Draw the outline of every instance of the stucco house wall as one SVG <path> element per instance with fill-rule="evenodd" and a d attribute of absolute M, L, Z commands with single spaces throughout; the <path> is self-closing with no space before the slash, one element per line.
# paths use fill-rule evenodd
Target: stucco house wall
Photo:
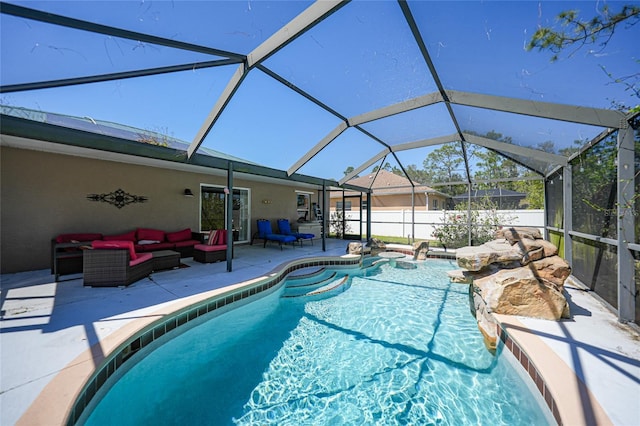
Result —
<path fill-rule="evenodd" d="M 379 171 L 351 179 L 348 183 L 361 187 L 371 189 L 371 208 L 378 211 L 411 209 L 413 205 L 416 210 L 441 210 L 448 207 L 449 196 L 425 185 L 416 184 L 412 185 L 411 181 L 404 176 L 400 176 L 386 170 Z M 342 202 L 343 196 L 342 191 L 333 191 L 330 195 L 330 210 L 337 210 L 338 203 Z M 358 198 L 347 198 L 346 202 L 351 201 L 351 210 L 359 210 Z M 349 191 L 345 195 L 350 195 Z"/>
<path fill-rule="evenodd" d="M 0 264 L 2 273 L 50 268 L 50 240 L 61 233 L 92 232 L 115 234 L 141 227 L 155 228 L 167 231 L 177 231 L 188 227 L 199 232 L 200 210 L 200 184 L 226 186 L 226 171 L 210 171 L 219 174 L 199 173 L 58 154 L 3 146 L 0 150 L 0 177 L 1 181 L 0 202 Z M 296 184 L 280 185 L 269 182 L 248 181 L 234 178 L 234 187 L 250 188 L 250 234 L 255 231 L 255 219 L 260 218 L 272 219 L 289 218 L 293 225 L 296 219 Z M 108 193 L 120 189 L 128 193 L 148 197 L 148 202 L 130 204 L 120 209 L 108 203 L 89 201 L 86 195 Z M 184 188 L 191 188 L 195 197 L 184 197 Z"/>
<path fill-rule="evenodd" d="M 411 200 L 411 194 L 377 194 L 373 193 L 371 204 L 372 209 L 379 210 L 392 210 L 411 209 L 412 205 Z M 414 193 L 414 205 L 416 210 L 442 210 L 447 204 L 447 198 L 438 194 L 428 194 L 428 201 L 429 205 L 427 207 L 427 197 L 424 192 Z M 341 193 L 333 192 L 330 201 L 330 206 L 331 210 L 336 210 L 338 202 L 342 202 L 342 197 Z M 358 198 L 347 198 L 347 201 L 352 201 L 351 210 L 359 210 L 358 202 Z M 434 209 L 434 200 L 437 200 L 437 205 Z M 366 196 L 362 198 L 366 201 Z"/>

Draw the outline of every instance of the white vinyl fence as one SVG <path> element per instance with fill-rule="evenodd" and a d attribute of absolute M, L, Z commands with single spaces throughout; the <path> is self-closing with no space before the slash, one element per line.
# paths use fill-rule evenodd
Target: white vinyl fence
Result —
<path fill-rule="evenodd" d="M 410 209 L 404 210 L 382 211 L 372 211 L 372 218 L 371 231 L 373 235 L 413 238 L 417 240 L 424 239 L 434 239 L 433 234 L 436 226 L 444 223 L 445 218 L 452 214 L 461 213 L 457 210 L 439 211 L 415 211 L 414 220 L 415 224 L 412 228 L 412 213 Z M 542 233 L 544 229 L 544 210 L 498 210 L 497 214 L 508 223 L 502 223 L 503 226 L 523 226 L 539 228 Z M 349 233 L 357 233 L 358 222 L 360 211 L 345 211 L 347 225 L 351 228 Z M 362 235 L 366 234 L 366 211 L 362 211 Z M 488 213 L 485 211 L 480 211 L 480 215 Z"/>

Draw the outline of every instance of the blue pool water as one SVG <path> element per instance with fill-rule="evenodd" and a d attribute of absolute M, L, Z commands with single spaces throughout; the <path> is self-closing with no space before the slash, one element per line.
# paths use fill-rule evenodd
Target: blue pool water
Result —
<path fill-rule="evenodd" d="M 415 269 L 400 269 L 383 264 L 366 273 L 350 274 L 350 285 L 322 297 L 283 297 L 288 289 L 283 288 L 263 298 L 192 327 L 152 350 L 143 350 L 127 363 L 133 365 L 123 374 L 116 374 L 110 388 L 101 396 L 86 420 L 86 425 L 364 425 L 462 425 L 537 425 L 550 423 L 548 416 L 503 354 L 492 355 L 486 349 L 475 321 L 469 311 L 467 286 L 450 283 L 445 271 L 456 268 L 451 262 L 440 260 L 418 263 Z"/>

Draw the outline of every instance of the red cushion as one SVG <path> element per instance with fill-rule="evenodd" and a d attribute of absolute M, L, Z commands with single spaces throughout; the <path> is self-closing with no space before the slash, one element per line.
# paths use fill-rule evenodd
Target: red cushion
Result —
<path fill-rule="evenodd" d="M 136 252 L 149 252 L 163 250 L 171 250 L 175 247 L 175 243 L 164 242 L 159 243 L 147 244 L 140 245 L 135 243 L 134 247 Z"/>
<path fill-rule="evenodd" d="M 224 230 L 219 230 L 218 235 L 218 239 L 217 244 L 220 245 L 226 245 L 227 239 L 227 230 L 226 230 L 222 229 Z"/>
<path fill-rule="evenodd" d="M 143 253 L 138 255 L 137 259 L 131 260 L 130 259 L 129 266 L 134 266 L 141 263 L 151 260 L 154 256 L 150 253 Z"/>
<path fill-rule="evenodd" d="M 190 240 L 192 237 L 192 233 L 190 228 L 186 228 L 186 229 L 179 231 L 167 233 L 166 236 L 167 241 L 172 242 L 176 242 Z"/>
<path fill-rule="evenodd" d="M 95 249 L 125 249 L 129 250 L 130 260 L 134 260 L 138 258 L 135 251 L 133 242 L 129 241 L 105 241 L 97 240 L 92 242 L 92 247 Z"/>
<path fill-rule="evenodd" d="M 103 240 L 108 241 L 130 241 L 135 242 L 136 240 L 135 230 L 127 233 L 116 235 L 112 235 L 104 236 Z"/>
<path fill-rule="evenodd" d="M 197 250 L 205 252 L 219 251 L 226 250 L 227 246 L 228 245 L 214 245 L 198 244 L 194 246 L 194 250 Z"/>
<path fill-rule="evenodd" d="M 56 237 L 56 243 L 68 243 L 74 241 L 88 241 L 99 240 L 103 239 L 103 235 L 99 233 L 73 233 L 69 234 L 62 234 Z"/>
<path fill-rule="evenodd" d="M 154 240 L 162 242 L 165 241 L 165 232 L 161 230 L 150 229 L 144 228 L 138 228 L 136 233 L 138 241 L 143 240 Z"/>
<path fill-rule="evenodd" d="M 197 240 L 187 240 L 183 241 L 180 241 L 175 243 L 175 247 L 186 247 L 193 246 L 197 244 L 200 244 L 201 242 Z"/>

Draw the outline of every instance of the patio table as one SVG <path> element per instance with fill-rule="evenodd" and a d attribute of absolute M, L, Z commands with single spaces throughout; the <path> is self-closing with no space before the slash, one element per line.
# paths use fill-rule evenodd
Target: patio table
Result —
<path fill-rule="evenodd" d="M 172 269 L 180 267 L 180 253 L 175 251 L 169 250 L 153 251 L 152 254 L 153 270 L 156 271 L 166 269 Z"/>

